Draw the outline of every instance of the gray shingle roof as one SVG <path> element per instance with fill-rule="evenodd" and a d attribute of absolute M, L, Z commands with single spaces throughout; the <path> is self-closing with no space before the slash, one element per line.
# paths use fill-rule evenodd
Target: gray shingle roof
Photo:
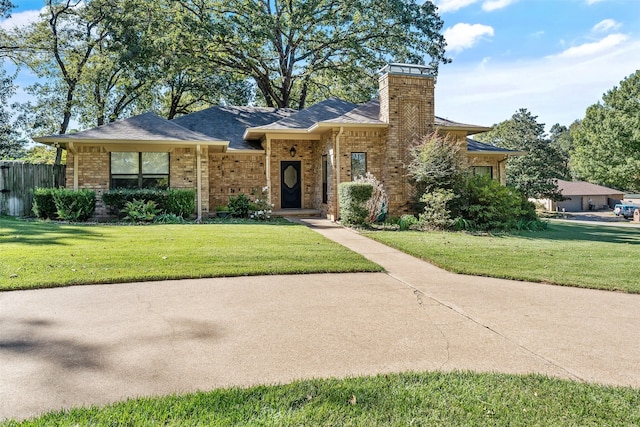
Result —
<path fill-rule="evenodd" d="M 386 124 L 382 121 L 379 118 L 380 105 L 379 100 L 372 100 L 353 109 L 346 113 L 336 118 L 324 121 L 325 123 L 340 124 Z"/>
<path fill-rule="evenodd" d="M 247 128 L 261 126 L 276 122 L 295 113 L 295 110 L 258 107 L 215 106 L 173 119 L 172 122 L 184 127 L 204 134 L 210 137 L 229 141 L 229 150 L 240 150 L 260 148 L 259 143 L 243 140 L 243 134 Z"/>
<path fill-rule="evenodd" d="M 255 128 L 261 130 L 282 130 L 307 129 L 315 124 L 319 122 L 331 120 L 341 116 L 358 107 L 358 105 L 333 97 L 316 104 L 306 109 L 298 111 L 288 117 L 264 126 L 256 126 Z"/>
<path fill-rule="evenodd" d="M 466 138 L 467 142 L 467 152 L 478 152 L 498 154 L 510 154 L 515 155 L 524 154 L 523 152 L 515 150 L 507 149 L 484 143 L 474 140 L 470 138 Z"/>
<path fill-rule="evenodd" d="M 625 192 L 617 190 L 594 184 L 582 181 L 572 181 L 558 180 L 558 188 L 563 196 L 576 196 L 580 195 L 587 196 L 600 196 L 621 195 Z"/>
<path fill-rule="evenodd" d="M 143 114 L 75 133 L 71 133 L 62 135 L 52 135 L 41 139 L 56 138 L 55 139 L 72 141 L 77 140 L 94 139 L 98 140 L 131 141 L 216 141 L 217 139 L 188 129 L 158 116 L 150 112 Z"/>

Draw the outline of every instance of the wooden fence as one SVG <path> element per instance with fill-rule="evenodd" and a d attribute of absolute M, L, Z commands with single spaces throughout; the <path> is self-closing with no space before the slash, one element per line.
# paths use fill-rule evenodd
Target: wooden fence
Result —
<path fill-rule="evenodd" d="M 57 165 L 30 164 L 19 161 L 4 161 L 0 160 L 0 215 L 19 216 L 28 216 L 32 215 L 33 196 L 33 189 L 38 187 L 45 188 L 50 188 L 63 187 L 65 184 L 65 165 Z"/>

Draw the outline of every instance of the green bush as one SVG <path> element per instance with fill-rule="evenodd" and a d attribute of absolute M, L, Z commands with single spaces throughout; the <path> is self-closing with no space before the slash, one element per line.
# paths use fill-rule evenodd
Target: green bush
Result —
<path fill-rule="evenodd" d="M 421 228 L 429 230 L 445 230 L 452 226 L 450 211 L 447 207 L 447 205 L 455 196 L 452 190 L 437 189 L 429 193 L 426 193 L 421 197 L 420 202 L 424 204 L 423 211 L 419 216 L 419 221 Z"/>
<path fill-rule="evenodd" d="M 36 217 L 43 219 L 55 219 L 57 216 L 57 210 L 53 196 L 53 194 L 56 189 L 52 188 L 36 188 L 33 192 L 34 198 L 32 210 Z"/>
<path fill-rule="evenodd" d="M 125 207 L 122 209 L 122 213 L 126 216 L 123 219 L 127 221 L 140 222 L 148 222 L 153 221 L 158 212 L 156 203 L 152 200 L 146 201 L 136 199 L 136 200 L 126 203 Z"/>
<path fill-rule="evenodd" d="M 354 225 L 358 226 L 366 224 L 369 219 L 369 211 L 366 204 L 373 194 L 373 185 L 369 183 L 359 182 L 344 182 L 338 185 L 340 209 L 341 207 L 341 221 L 347 225 Z"/>
<path fill-rule="evenodd" d="M 195 211 L 195 190 L 191 189 L 171 189 L 167 190 L 147 189 L 116 189 L 103 193 L 102 199 L 110 214 L 117 215 L 121 218 L 127 215 L 123 211 L 127 203 L 137 200 L 141 200 L 147 202 L 151 201 L 155 203 L 158 211 L 185 217 L 192 215 Z"/>
<path fill-rule="evenodd" d="M 85 221 L 90 218 L 95 210 L 96 200 L 94 191 L 86 190 L 82 190 L 76 191 L 68 189 L 57 189 L 53 191 L 53 197 L 57 212 L 58 218 L 69 221 Z"/>
<path fill-rule="evenodd" d="M 172 214 L 184 218 L 188 217 L 194 214 L 196 208 L 195 203 L 195 190 L 191 189 L 170 189 L 165 191 L 167 196 L 166 205 L 163 210 L 167 214 Z"/>
<path fill-rule="evenodd" d="M 486 230 L 512 230 L 517 228 L 519 221 L 537 221 L 534 204 L 528 201 L 525 197 L 515 190 L 504 186 L 487 176 L 479 175 L 480 176 L 469 177 L 459 189 L 459 196 L 451 201 L 450 206 L 453 217 L 462 217 L 465 221 L 454 221 L 459 228 L 462 224 L 466 229 Z"/>
<path fill-rule="evenodd" d="M 230 197 L 228 205 L 229 213 L 230 216 L 236 218 L 247 218 L 249 215 L 250 205 L 250 201 L 248 197 L 244 193 L 240 193 L 239 195 L 234 197 Z"/>
<path fill-rule="evenodd" d="M 401 231 L 405 231 L 411 229 L 411 227 L 419 223 L 418 219 L 413 215 L 409 214 L 404 214 L 399 218 L 397 223 Z"/>

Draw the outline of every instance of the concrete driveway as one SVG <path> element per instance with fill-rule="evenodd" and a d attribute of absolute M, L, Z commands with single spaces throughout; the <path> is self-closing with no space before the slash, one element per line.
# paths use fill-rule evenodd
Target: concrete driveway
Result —
<path fill-rule="evenodd" d="M 117 401 L 130 397 L 207 390 L 223 386 L 289 382 L 299 378 L 344 376 L 413 370 L 466 370 L 523 373 L 536 372 L 574 380 L 640 387 L 640 296 L 451 274 L 323 220 L 307 220 L 310 227 L 385 266 L 387 273 L 338 274 L 225 278 L 74 287 L 0 293 L 0 418 L 33 416 L 48 410 Z"/>

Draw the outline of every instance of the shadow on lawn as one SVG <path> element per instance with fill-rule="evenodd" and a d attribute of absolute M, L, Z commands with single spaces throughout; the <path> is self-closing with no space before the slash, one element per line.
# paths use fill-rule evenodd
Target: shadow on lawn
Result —
<path fill-rule="evenodd" d="M 640 227 L 613 226 L 596 224 L 579 224 L 550 222 L 547 231 L 538 232 L 524 233 L 520 234 L 521 237 L 532 239 L 538 239 L 562 241 L 588 241 L 608 243 L 622 243 L 635 245 L 640 244 Z"/>
<path fill-rule="evenodd" d="M 24 220 L 0 216 L 0 244 L 5 243 L 16 243 L 46 245 L 65 245 L 64 239 L 68 238 L 75 239 L 98 239 L 102 238 L 101 233 L 92 230 L 90 226 L 80 225 L 61 224 L 53 222 Z"/>

